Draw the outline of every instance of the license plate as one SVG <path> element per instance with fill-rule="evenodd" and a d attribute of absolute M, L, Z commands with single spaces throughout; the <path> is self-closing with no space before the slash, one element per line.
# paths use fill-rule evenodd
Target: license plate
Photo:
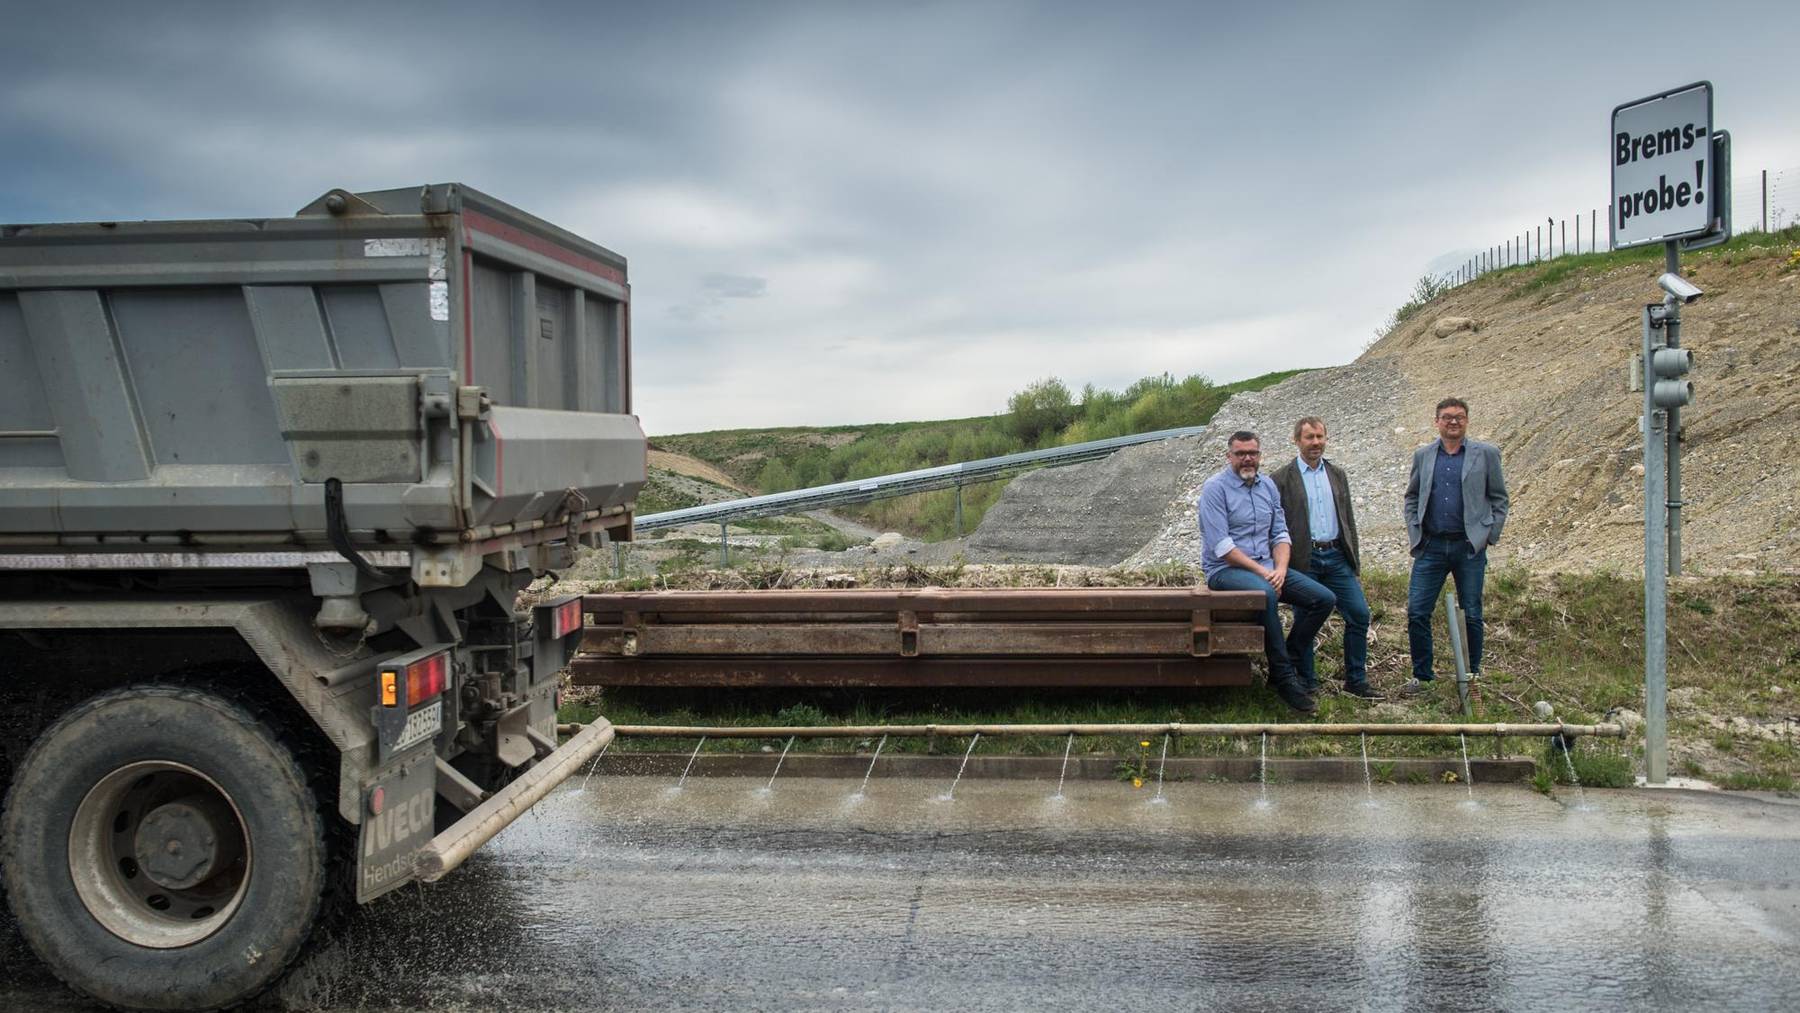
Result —
<path fill-rule="evenodd" d="M 410 713 L 394 747 L 394 752 L 399 752 L 435 736 L 442 728 L 443 701 L 437 701 L 426 707 Z"/>

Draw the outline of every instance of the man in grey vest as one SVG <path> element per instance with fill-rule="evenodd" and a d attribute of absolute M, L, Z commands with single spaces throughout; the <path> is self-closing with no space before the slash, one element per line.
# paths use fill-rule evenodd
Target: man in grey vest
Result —
<path fill-rule="evenodd" d="M 1273 473 L 1292 541 L 1290 566 L 1334 592 L 1336 609 L 1344 617 L 1343 666 L 1344 693 L 1364 699 L 1382 698 L 1367 682 L 1368 632 L 1371 614 L 1360 582 L 1359 541 L 1346 472 L 1326 458 L 1327 430 L 1323 419 L 1309 415 L 1297 421 L 1292 435 L 1299 455 Z M 1309 640 L 1297 646 L 1296 666 L 1309 691 L 1317 691 L 1313 660 L 1314 644 Z"/>
<path fill-rule="evenodd" d="M 1438 402 L 1434 421 L 1440 439 L 1415 451 L 1403 503 L 1413 561 L 1408 593 L 1408 627 L 1413 676 L 1400 691 L 1409 696 L 1428 691 L 1434 678 L 1431 617 L 1447 576 L 1453 578 L 1465 617 L 1470 673 L 1479 674 L 1483 645 L 1482 597 L 1488 546 L 1499 542 L 1509 503 L 1498 449 L 1491 444 L 1466 439 L 1470 411 L 1464 401 L 1453 397 Z"/>

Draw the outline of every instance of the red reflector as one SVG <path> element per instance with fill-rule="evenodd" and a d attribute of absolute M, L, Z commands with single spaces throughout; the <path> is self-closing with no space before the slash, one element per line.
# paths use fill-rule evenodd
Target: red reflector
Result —
<path fill-rule="evenodd" d="M 582 599 L 578 597 L 555 607 L 554 636 L 559 639 L 578 630 L 583 626 Z"/>
<path fill-rule="evenodd" d="M 448 664 L 448 652 L 443 652 L 413 663 L 406 668 L 407 688 L 407 701 L 409 705 L 415 705 L 428 698 L 442 693 L 447 686 Z"/>
<path fill-rule="evenodd" d="M 368 799 L 368 808 L 372 815 L 380 815 L 385 807 L 385 792 L 381 786 L 376 786 L 371 792 Z"/>

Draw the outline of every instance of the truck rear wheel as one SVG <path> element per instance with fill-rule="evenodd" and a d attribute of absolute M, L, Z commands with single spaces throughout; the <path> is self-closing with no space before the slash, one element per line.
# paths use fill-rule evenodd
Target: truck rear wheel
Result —
<path fill-rule="evenodd" d="M 202 689 L 170 686 L 135 686 L 103 694 L 72 709 L 41 736 L 17 768 L 0 822 L 0 871 L 20 932 L 55 974 L 72 987 L 106 1003 L 133 1009 L 215 1009 L 234 1004 L 271 986 L 299 954 L 317 915 L 328 873 L 323 824 L 305 773 L 272 731 L 242 706 Z"/>

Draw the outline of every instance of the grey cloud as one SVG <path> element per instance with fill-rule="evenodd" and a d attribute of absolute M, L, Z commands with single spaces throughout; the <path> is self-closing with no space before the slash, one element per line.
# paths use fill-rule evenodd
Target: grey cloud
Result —
<path fill-rule="evenodd" d="M 720 273 L 709 273 L 702 277 L 701 286 L 703 290 L 720 298 L 733 299 L 754 299 L 761 298 L 767 294 L 768 286 L 767 279 L 757 276 Z"/>
<path fill-rule="evenodd" d="M 43 5 L 9 23 L 0 51 L 0 220 L 285 215 L 330 187 L 375 188 L 460 179 L 618 251 L 631 261 L 637 402 L 651 431 L 977 414 L 1001 409 L 1008 392 L 1045 373 L 1116 388 L 1144 374 L 1206 372 L 1220 378 L 1351 359 L 1435 256 L 1604 201 L 1603 118 L 1613 103 L 1680 82 L 1663 68 L 1610 56 L 1664 46 L 1657 24 L 1687 10 L 1667 0 L 1570 5 L 1526 1 L 1487 10 L 1425 3 L 1362 5 L 912 3 L 901 5 L 687 3 L 658 5 L 316 4 L 290 11 L 256 4 Z M 1716 23 L 1759 25 L 1734 39 L 1730 64 L 1690 72 L 1715 79 L 1724 125 L 1775 125 L 1737 132 L 1739 168 L 1800 166 L 1785 78 L 1800 8 L 1721 2 L 1707 16 Z"/>

